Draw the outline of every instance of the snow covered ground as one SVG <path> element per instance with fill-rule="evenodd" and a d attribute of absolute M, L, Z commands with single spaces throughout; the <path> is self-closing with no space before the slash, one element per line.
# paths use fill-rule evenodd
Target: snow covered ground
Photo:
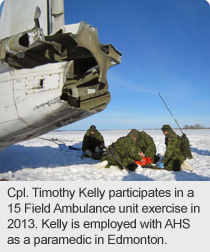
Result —
<path fill-rule="evenodd" d="M 194 158 L 188 161 L 195 171 L 191 173 L 186 171 L 176 172 L 170 172 L 163 170 L 142 169 L 140 165 L 135 172 L 129 173 L 125 170 L 121 171 L 116 167 L 112 166 L 108 169 L 104 168 L 100 169 L 96 169 L 95 165 L 101 161 L 96 161 L 89 158 L 85 158 L 81 159 L 82 151 L 80 150 L 67 152 L 59 150 L 59 146 L 53 142 L 41 139 L 41 138 L 50 139 L 54 138 L 62 141 L 74 147 L 81 148 L 83 137 L 86 131 L 60 131 L 51 132 L 40 137 L 11 146 L 0 153 L 0 177 L 12 181 L 210 181 L 210 129 L 202 130 L 184 130 L 190 141 L 192 153 Z M 144 130 L 152 136 L 157 147 L 157 152 L 163 155 L 165 151 L 164 136 L 161 130 Z M 118 138 L 127 134 L 129 130 L 109 130 L 105 131 L 100 131 L 104 137 L 106 146 L 117 140 Z M 180 134 L 179 130 L 175 131 Z"/>

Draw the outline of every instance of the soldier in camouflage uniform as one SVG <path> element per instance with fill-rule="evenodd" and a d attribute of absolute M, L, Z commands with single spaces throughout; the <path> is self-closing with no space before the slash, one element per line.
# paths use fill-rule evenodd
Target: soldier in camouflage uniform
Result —
<path fill-rule="evenodd" d="M 165 134 L 166 145 L 166 149 L 162 162 L 159 166 L 159 168 L 163 168 L 170 171 L 180 171 L 180 167 L 186 158 L 183 153 L 180 147 L 181 141 L 181 137 L 174 132 L 171 128 L 170 125 L 163 125 L 162 129 L 164 136 Z"/>
<path fill-rule="evenodd" d="M 137 140 L 139 136 L 139 132 L 137 130 L 133 129 L 132 129 L 127 136 L 124 137 L 120 137 L 118 140 L 108 147 L 108 150 L 106 155 L 102 157 L 101 161 L 107 160 L 108 162 L 108 167 L 111 165 L 115 165 L 119 167 L 120 169 L 122 168 L 116 160 L 116 159 L 120 161 L 126 168 L 132 171 L 133 171 L 138 167 L 135 163 L 136 160 L 141 160 L 142 158 L 139 153 L 139 148 L 136 143 L 136 139 Z M 115 154 L 114 157 L 108 154 L 113 152 L 113 150 Z"/>
<path fill-rule="evenodd" d="M 91 125 L 89 129 L 87 131 L 83 138 L 82 148 L 83 152 L 83 156 L 87 156 L 97 160 L 101 160 L 100 159 L 102 155 L 102 150 L 104 145 L 104 141 L 103 137 L 100 132 L 96 129 L 95 125 Z"/>
<path fill-rule="evenodd" d="M 141 131 L 140 133 L 139 131 L 139 137 L 136 142 L 140 149 L 141 156 L 144 157 L 151 157 L 153 163 L 157 162 L 156 153 L 156 147 L 152 137 L 144 132 L 145 131 Z"/>

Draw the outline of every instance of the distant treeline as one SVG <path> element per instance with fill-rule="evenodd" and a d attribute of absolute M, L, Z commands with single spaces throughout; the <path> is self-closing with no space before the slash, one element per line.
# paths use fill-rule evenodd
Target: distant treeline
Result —
<path fill-rule="evenodd" d="M 204 128 L 206 127 L 199 125 L 201 124 L 196 124 L 194 125 L 189 125 L 191 126 L 187 125 L 184 125 L 184 129 L 206 129 Z M 209 127 L 205 128 L 208 129 Z"/>

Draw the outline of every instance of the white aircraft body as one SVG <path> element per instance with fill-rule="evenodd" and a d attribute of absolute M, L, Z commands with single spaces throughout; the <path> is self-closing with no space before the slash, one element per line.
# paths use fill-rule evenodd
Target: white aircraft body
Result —
<path fill-rule="evenodd" d="M 116 50 L 111 44 L 105 45 L 101 44 L 98 39 L 97 30 L 84 22 L 70 25 L 64 25 L 64 7 L 63 0 L 35 0 L 31 1 L 25 0 L 0 0 L 0 120 L 0 151 L 15 143 L 36 137 L 58 128 L 85 118 L 101 111 L 106 107 L 110 100 L 110 94 L 108 90 L 107 77 L 107 70 L 112 66 L 121 63 L 121 53 Z"/>

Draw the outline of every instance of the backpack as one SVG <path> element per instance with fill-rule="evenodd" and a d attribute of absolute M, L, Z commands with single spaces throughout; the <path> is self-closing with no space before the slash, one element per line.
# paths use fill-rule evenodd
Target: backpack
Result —
<path fill-rule="evenodd" d="M 193 158 L 191 151 L 189 140 L 186 135 L 186 134 L 183 133 L 182 137 L 181 138 L 181 142 L 180 147 L 183 153 L 186 158 L 191 159 Z"/>

